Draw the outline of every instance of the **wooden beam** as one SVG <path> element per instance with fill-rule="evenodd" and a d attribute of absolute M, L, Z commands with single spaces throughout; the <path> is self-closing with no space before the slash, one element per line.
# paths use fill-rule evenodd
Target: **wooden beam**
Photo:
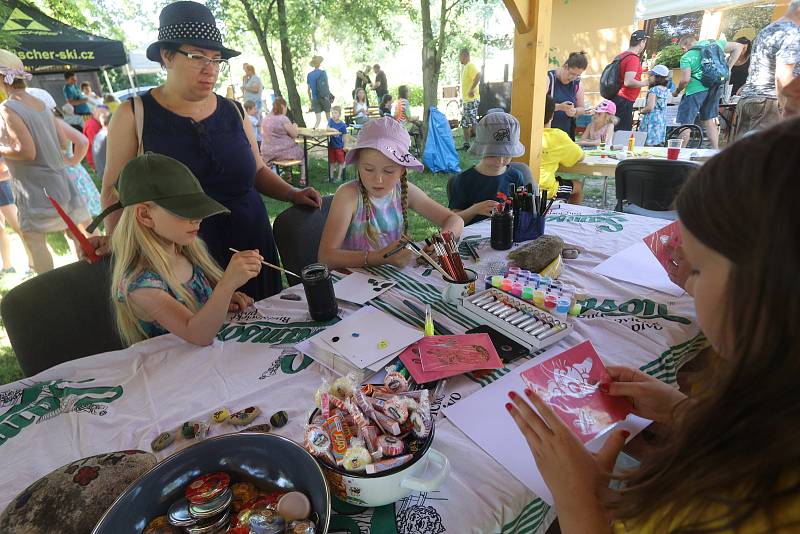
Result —
<path fill-rule="evenodd" d="M 550 30 L 552 15 L 552 0 L 529 0 L 528 20 L 532 23 L 528 32 L 515 31 L 514 48 L 514 64 L 512 90 L 512 114 L 519 120 L 521 128 L 521 142 L 526 148 L 526 154 L 517 160 L 528 164 L 534 176 L 538 177 L 541 157 L 542 135 L 544 127 L 544 107 L 547 90 L 548 57 L 550 42 Z M 506 5 L 515 0 L 507 0 Z"/>
<path fill-rule="evenodd" d="M 530 14 L 531 0 L 503 0 L 504 3 L 511 16 L 517 32 L 524 33 L 528 32 L 530 28 Z"/>

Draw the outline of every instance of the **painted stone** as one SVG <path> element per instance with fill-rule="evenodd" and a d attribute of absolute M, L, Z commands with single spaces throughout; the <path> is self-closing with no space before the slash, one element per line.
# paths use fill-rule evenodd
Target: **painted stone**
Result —
<path fill-rule="evenodd" d="M 251 406 L 241 411 L 231 414 L 227 421 L 230 424 L 236 426 L 242 426 L 250 424 L 261 412 L 258 407 Z"/>
<path fill-rule="evenodd" d="M 59 534 L 84 534 L 91 531 L 104 513 L 118 496 L 138 477 L 157 464 L 156 456 L 145 451 L 128 450 L 102 454 L 75 461 L 59 468 L 30 485 L 12 500 L 0 516 L 0 532 L 7 534 L 44 534 L 53 532 L 54 520 L 57 520 Z"/>

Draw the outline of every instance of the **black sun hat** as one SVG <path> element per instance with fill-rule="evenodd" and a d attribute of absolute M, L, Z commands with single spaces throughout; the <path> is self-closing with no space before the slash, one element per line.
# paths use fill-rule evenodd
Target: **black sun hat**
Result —
<path fill-rule="evenodd" d="M 147 58 L 155 62 L 161 62 L 160 51 L 161 46 L 165 44 L 172 44 L 176 45 L 185 44 L 194 45 L 201 48 L 216 50 L 222 53 L 222 59 L 227 59 L 240 55 L 240 52 L 225 47 L 222 42 L 221 34 L 216 25 L 216 21 L 212 13 L 205 5 L 192 1 L 179 1 L 168 5 L 162 9 L 159 18 L 158 40 L 148 46 L 146 53 Z"/>

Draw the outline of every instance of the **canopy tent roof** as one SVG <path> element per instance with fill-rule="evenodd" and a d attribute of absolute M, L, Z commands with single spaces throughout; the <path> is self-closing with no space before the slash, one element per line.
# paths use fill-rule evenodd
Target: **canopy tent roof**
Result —
<path fill-rule="evenodd" d="M 698 11 L 723 8 L 729 8 L 741 5 L 753 3 L 753 0 L 637 0 L 635 14 L 636 19 L 645 20 L 668 16 L 688 13 Z"/>
<path fill-rule="evenodd" d="M 12 37 L 18 44 L 12 49 L 22 60 L 28 70 L 34 72 L 85 71 L 124 65 L 127 61 L 125 50 L 122 42 L 97 36 L 77 29 L 49 17 L 34 7 L 19 0 L 2 0 L 0 7 L 0 31 Z"/>
<path fill-rule="evenodd" d="M 135 73 L 140 74 L 157 72 L 161 71 L 161 65 L 148 59 L 146 56 L 146 48 L 142 47 L 130 52 L 129 57 L 130 61 L 129 62 L 130 67 Z"/>

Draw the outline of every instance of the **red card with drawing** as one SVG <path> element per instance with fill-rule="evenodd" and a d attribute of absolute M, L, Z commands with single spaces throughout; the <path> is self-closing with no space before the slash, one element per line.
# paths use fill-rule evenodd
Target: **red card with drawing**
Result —
<path fill-rule="evenodd" d="M 434 371 L 427 371 L 423 369 L 419 345 L 427 340 L 435 339 L 445 337 L 455 337 L 460 338 L 469 337 L 473 335 L 465 335 L 461 336 L 439 336 L 423 338 L 420 342 L 412 344 L 398 356 L 417 384 L 423 384 L 442 379 L 462 374 L 467 371 L 457 369 L 445 369 Z M 482 363 L 480 369 L 491 368 L 503 368 L 502 360 L 497 356 L 497 361 L 489 365 Z M 493 355 L 498 355 L 492 345 Z M 488 334 L 477 334 L 484 336 L 488 338 Z M 487 341 L 491 346 L 491 340 Z"/>
<path fill-rule="evenodd" d="M 678 220 L 645 237 L 644 242 L 650 249 L 667 272 L 671 272 L 674 251 L 682 245 L 682 236 Z"/>
<path fill-rule="evenodd" d="M 422 369 L 427 372 L 452 371 L 467 372 L 486 369 L 498 369 L 503 367 L 503 363 L 495 349 L 488 334 L 484 333 L 444 336 L 433 336 L 425 337 L 418 342 Z"/>
<path fill-rule="evenodd" d="M 598 384 L 610 381 L 606 368 L 590 341 L 586 341 L 521 373 L 524 383 L 553 408 L 555 413 L 578 435 L 582 442 L 586 443 L 619 421 L 624 420 L 633 407 L 627 399 L 620 397 L 613 397 L 599 390 Z"/>

